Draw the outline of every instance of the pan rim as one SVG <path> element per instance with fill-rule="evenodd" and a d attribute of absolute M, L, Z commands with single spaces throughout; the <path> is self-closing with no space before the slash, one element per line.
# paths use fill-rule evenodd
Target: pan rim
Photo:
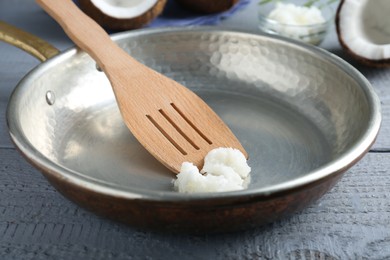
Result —
<path fill-rule="evenodd" d="M 337 157 L 324 165 L 297 178 L 289 181 L 262 188 L 253 188 L 239 191 L 229 192 L 185 194 L 174 192 L 161 192 L 133 187 L 124 188 L 120 186 L 103 184 L 96 180 L 84 177 L 72 170 L 64 167 L 51 161 L 32 146 L 25 137 L 18 125 L 15 115 L 16 106 L 23 89 L 28 87 L 28 83 L 32 76 L 36 76 L 57 63 L 67 59 L 79 52 L 74 46 L 32 69 L 18 84 L 11 95 L 6 114 L 7 123 L 11 139 L 19 150 L 33 165 L 41 170 L 43 174 L 66 182 L 79 188 L 88 190 L 109 196 L 127 199 L 138 199 L 161 202 L 186 202 L 209 201 L 234 200 L 246 198 L 269 198 L 317 183 L 345 171 L 356 163 L 367 152 L 374 142 L 379 131 L 381 122 L 381 114 L 380 101 L 371 84 L 358 70 L 339 57 L 325 50 L 300 42 L 280 36 L 246 30 L 239 29 L 207 27 L 187 27 L 185 28 L 178 27 L 143 29 L 111 35 L 113 40 L 118 41 L 132 37 L 144 35 L 171 33 L 190 33 L 197 32 L 232 33 L 254 37 L 265 37 L 273 41 L 282 41 L 297 48 L 302 48 L 336 66 L 356 81 L 364 93 L 368 104 L 371 109 L 367 126 L 363 134 L 354 145 Z"/>

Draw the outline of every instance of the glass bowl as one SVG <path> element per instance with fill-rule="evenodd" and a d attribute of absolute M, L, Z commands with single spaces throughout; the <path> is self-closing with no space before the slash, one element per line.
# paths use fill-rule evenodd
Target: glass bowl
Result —
<path fill-rule="evenodd" d="M 276 2 L 271 1 L 265 4 L 261 4 L 259 7 L 258 17 L 259 19 L 259 28 L 263 31 L 271 34 L 275 34 L 298 40 L 314 45 L 319 45 L 323 40 L 327 34 L 330 25 L 333 20 L 334 16 L 334 10 L 331 6 L 327 5 L 323 6 L 317 6 L 321 11 L 326 21 L 322 23 L 318 23 L 307 25 L 295 25 L 291 24 L 281 23 L 275 20 L 268 18 L 269 13 L 276 8 Z M 304 1 L 293 1 L 293 4 L 301 6 L 308 0 Z M 283 3 L 290 3 L 287 1 L 283 1 Z"/>

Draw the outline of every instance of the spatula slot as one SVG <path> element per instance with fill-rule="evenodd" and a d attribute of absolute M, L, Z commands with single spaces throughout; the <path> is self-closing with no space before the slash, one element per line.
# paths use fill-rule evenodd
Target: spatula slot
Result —
<path fill-rule="evenodd" d="M 159 111 L 163 116 L 176 130 L 179 133 L 197 150 L 201 149 L 196 145 L 185 133 L 168 115 L 163 111 L 165 110 L 159 109 Z"/>
<path fill-rule="evenodd" d="M 170 103 L 171 105 L 190 126 L 198 133 L 200 137 L 204 139 L 207 143 L 211 145 L 212 143 L 212 141 L 196 127 L 188 118 L 174 103 Z"/>
<path fill-rule="evenodd" d="M 184 155 L 187 155 L 187 152 L 174 141 L 171 136 L 169 136 L 167 132 L 154 120 L 152 116 L 148 115 L 145 116 L 149 119 L 149 120 L 164 136 L 176 149 Z"/>

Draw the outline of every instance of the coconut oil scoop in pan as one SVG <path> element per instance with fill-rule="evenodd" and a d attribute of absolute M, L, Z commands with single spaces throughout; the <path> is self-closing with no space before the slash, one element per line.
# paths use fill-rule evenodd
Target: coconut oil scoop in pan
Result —
<path fill-rule="evenodd" d="M 58 22 L 75 44 L 90 55 L 98 64 L 108 77 L 115 95 L 123 120 L 135 137 L 154 157 L 171 170 L 178 173 L 183 162 L 187 161 L 195 164 L 198 168 L 202 167 L 205 155 L 212 149 L 220 147 L 230 147 L 238 149 L 247 157 L 246 152 L 236 137 L 228 127 L 206 103 L 194 93 L 187 88 L 138 62 L 111 40 L 109 36 L 99 25 L 86 15 L 70 0 L 36 0 L 38 4 Z"/>

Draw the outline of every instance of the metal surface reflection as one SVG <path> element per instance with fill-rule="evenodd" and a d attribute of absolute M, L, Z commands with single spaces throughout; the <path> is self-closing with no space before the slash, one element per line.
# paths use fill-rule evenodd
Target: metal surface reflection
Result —
<path fill-rule="evenodd" d="M 8 110 L 8 121 L 12 138 L 22 152 L 65 195 L 86 207 L 126 222 L 143 226 L 165 225 L 174 229 L 197 229 L 226 230 L 243 228 L 267 222 L 302 208 L 318 198 L 336 182 L 342 173 L 361 158 L 373 142 L 379 129 L 380 119 L 379 102 L 368 81 L 349 65 L 319 49 L 269 36 L 204 28 L 191 30 L 169 29 L 163 31 L 149 30 L 120 34 L 115 37 L 118 44 L 142 62 L 193 89 L 212 107 L 231 128 L 249 153 L 252 170 L 252 181 L 247 190 L 232 193 L 187 195 L 179 194 L 173 191 L 171 181 L 175 177 L 147 153 L 123 124 L 109 83 L 104 74 L 96 70 L 95 62 L 83 53 L 73 49 L 39 66 L 20 83 L 12 97 Z M 48 90 L 55 94 L 55 102 L 48 106 L 45 97 Z M 144 216 L 146 207 L 149 213 Z"/>

